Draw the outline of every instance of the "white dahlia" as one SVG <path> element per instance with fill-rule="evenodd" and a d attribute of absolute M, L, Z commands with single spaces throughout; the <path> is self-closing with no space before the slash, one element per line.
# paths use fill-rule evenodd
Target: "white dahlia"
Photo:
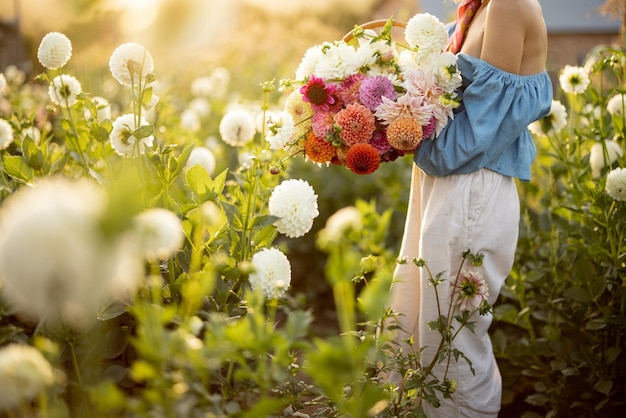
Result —
<path fill-rule="evenodd" d="M 102 221 L 106 208 L 106 194 L 95 182 L 84 180 L 76 181 L 60 178 L 49 177 L 42 180 L 33 187 L 24 186 L 6 199 L 0 212 L 0 274 L 2 297 L 21 312 L 37 319 L 48 321 L 62 320 L 73 326 L 79 326 L 95 318 L 96 312 L 106 298 L 110 296 L 113 282 L 137 280 L 141 270 L 141 262 L 132 251 L 120 251 L 120 242 L 114 237 L 104 237 L 102 233 Z"/>
<path fill-rule="evenodd" d="M 216 160 L 215 156 L 212 151 L 208 147 L 194 147 L 186 163 L 186 168 L 188 169 L 196 165 L 198 165 L 206 170 L 209 175 L 212 175 L 216 167 Z"/>
<path fill-rule="evenodd" d="M 253 116 L 248 112 L 242 109 L 234 109 L 225 114 L 220 122 L 219 131 L 223 141 L 232 146 L 241 146 L 252 140 L 256 132 L 255 124 Z"/>
<path fill-rule="evenodd" d="M 134 218 L 134 225 L 133 229 L 139 241 L 139 247 L 147 260 L 165 260 L 171 256 L 182 247 L 184 239 L 184 232 L 182 228 L 182 223 L 178 216 L 172 212 L 168 210 L 160 208 L 154 208 L 143 211 Z"/>
<path fill-rule="evenodd" d="M 128 86 L 139 81 L 138 77 L 143 79 L 154 70 L 154 65 L 152 57 L 146 48 L 136 43 L 126 43 L 117 47 L 112 54 L 109 61 L 109 67 L 113 76 L 120 84 Z"/>
<path fill-rule="evenodd" d="M 14 139 L 14 135 L 12 127 L 9 122 L 4 119 L 0 119 L 0 150 L 6 149 L 12 143 Z"/>
<path fill-rule="evenodd" d="M 67 36 L 58 32 L 51 32 L 44 36 L 38 48 L 37 57 L 42 66 L 49 69 L 57 69 L 63 67 L 68 62 L 72 55 L 72 46 L 71 42 Z"/>
<path fill-rule="evenodd" d="M 53 368 L 40 351 L 31 346 L 20 344 L 8 344 L 0 349 L 0 411 L 12 409 L 18 407 L 23 403 L 32 401 L 47 387 L 54 383 Z"/>
<path fill-rule="evenodd" d="M 605 189 L 608 195 L 612 198 L 619 201 L 626 201 L 626 168 L 617 168 L 609 172 L 607 176 L 606 182 Z"/>
<path fill-rule="evenodd" d="M 417 48 L 420 55 L 427 55 L 432 52 L 440 52 L 444 50 L 448 41 L 448 34 L 445 25 L 436 17 L 428 13 L 418 13 L 408 21 L 405 30 L 405 39 L 411 48 Z"/>
<path fill-rule="evenodd" d="M 274 224 L 279 232 L 291 238 L 296 238 L 302 236 L 308 232 L 312 227 L 314 218 L 319 216 L 317 200 L 317 196 L 309 183 L 303 180 L 294 179 L 284 181 L 274 188 L 269 200 L 269 211 L 270 215 L 281 218 Z"/>
<path fill-rule="evenodd" d="M 565 65 L 559 75 L 560 88 L 566 93 L 575 94 L 579 94 L 584 92 L 590 84 L 590 78 L 585 68 L 577 66 Z"/>
<path fill-rule="evenodd" d="M 291 280 L 291 266 L 287 257 L 279 250 L 275 248 L 263 249 L 252 256 L 252 265 L 254 270 L 249 276 L 249 281 L 253 290 L 261 293 L 266 299 L 277 299 L 282 297 L 290 286 Z"/>
<path fill-rule="evenodd" d="M 589 162 L 591 169 L 592 177 L 596 178 L 600 177 L 601 173 L 604 168 L 613 164 L 616 160 L 624 154 L 621 147 L 615 140 L 606 140 L 602 142 L 596 142 L 591 146 Z"/>
<path fill-rule="evenodd" d="M 152 147 L 154 137 L 151 135 L 138 140 L 132 133 L 140 127 L 147 126 L 150 124 L 142 117 L 138 126 L 136 122 L 135 114 L 125 114 L 117 118 L 113 123 L 113 128 L 110 137 L 111 144 L 116 153 L 124 157 L 132 157 L 145 153 L 145 147 Z"/>
<path fill-rule="evenodd" d="M 60 106 L 65 106 L 70 107 L 77 103 L 77 97 L 82 91 L 82 87 L 79 81 L 73 76 L 67 74 L 63 74 L 55 77 L 52 81 L 49 87 L 48 92 L 50 98 L 52 102 Z"/>
<path fill-rule="evenodd" d="M 268 132 L 265 139 L 270 143 L 270 149 L 277 150 L 284 148 L 290 141 L 295 131 L 294 120 L 290 113 L 283 111 L 277 112 L 269 116 L 267 123 Z"/>
<path fill-rule="evenodd" d="M 607 111 L 612 115 L 617 116 L 624 115 L 626 107 L 626 95 L 622 94 L 616 94 L 610 98 L 607 102 Z"/>

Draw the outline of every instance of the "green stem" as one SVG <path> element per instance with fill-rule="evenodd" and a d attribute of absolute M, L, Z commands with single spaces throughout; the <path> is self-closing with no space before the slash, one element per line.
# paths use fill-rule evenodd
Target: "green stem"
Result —
<path fill-rule="evenodd" d="M 83 388 L 83 384 L 79 365 L 78 360 L 75 349 L 74 342 L 69 339 L 66 340 L 69 346 L 71 354 L 72 362 L 75 371 L 76 377 L 78 384 L 81 389 Z"/>

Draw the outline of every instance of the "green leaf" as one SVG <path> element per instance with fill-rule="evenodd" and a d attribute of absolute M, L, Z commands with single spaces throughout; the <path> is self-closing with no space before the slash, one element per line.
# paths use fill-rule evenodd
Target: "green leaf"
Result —
<path fill-rule="evenodd" d="M 215 193 L 220 194 L 222 193 L 225 186 L 226 179 L 228 172 L 227 168 L 215 177 L 214 181 L 214 185 L 213 189 Z"/>
<path fill-rule="evenodd" d="M 142 360 L 138 360 L 133 363 L 131 367 L 131 374 L 134 379 L 140 382 L 143 381 L 149 381 L 153 379 L 158 378 L 158 374 L 155 369 L 151 364 L 146 361 Z"/>
<path fill-rule="evenodd" d="M 126 306 L 119 303 L 113 303 L 103 308 L 97 315 L 98 320 L 103 321 L 107 321 L 111 319 L 117 318 L 127 312 Z"/>
<path fill-rule="evenodd" d="M 252 225 L 252 229 L 258 229 L 263 228 L 263 227 L 272 225 L 281 218 L 271 215 L 262 215 L 254 218 Z"/>
<path fill-rule="evenodd" d="M 239 207 L 233 204 L 226 202 L 222 202 L 223 208 L 228 220 L 231 227 L 235 228 L 239 230 L 243 227 L 243 225 L 240 212 Z"/>
<path fill-rule="evenodd" d="M 588 330 L 597 330 L 602 329 L 606 327 L 606 321 L 602 318 L 597 318 L 586 322 L 585 325 L 585 329 Z"/>
<path fill-rule="evenodd" d="M 247 411 L 241 416 L 245 418 L 268 417 L 278 413 L 287 406 L 289 400 L 283 399 L 268 398 L 264 398 L 259 401 L 255 403 L 253 407 Z"/>
<path fill-rule="evenodd" d="M 153 88 L 151 87 L 149 87 L 144 90 L 144 91 L 142 99 L 142 106 L 146 106 L 151 100 L 153 95 Z"/>
<path fill-rule="evenodd" d="M 183 148 L 183 150 L 180 155 L 176 159 L 174 156 L 174 160 L 177 164 L 174 170 L 171 169 L 171 180 L 175 179 L 180 173 L 185 166 L 193 149 L 193 145 L 190 145 Z"/>
<path fill-rule="evenodd" d="M 572 287 L 565 290 L 563 294 L 567 298 L 578 302 L 587 303 L 591 301 L 589 294 L 583 289 L 579 287 Z"/>
<path fill-rule="evenodd" d="M 598 381 L 594 386 L 594 389 L 599 392 L 608 396 L 613 386 L 613 382 L 609 380 L 600 380 L 602 381 Z"/>
<path fill-rule="evenodd" d="M 132 132 L 132 135 L 138 140 L 145 138 L 153 134 L 154 132 L 154 126 L 151 124 L 147 125 L 145 125 L 140 127 L 136 129 Z"/>
<path fill-rule="evenodd" d="M 358 299 L 358 304 L 361 311 L 366 314 L 369 320 L 377 320 L 381 318 L 389 302 L 390 289 L 392 281 L 392 277 L 391 272 L 385 270 L 377 273 L 361 293 Z"/>
<path fill-rule="evenodd" d="M 286 336 L 292 344 L 300 339 L 305 337 L 308 333 L 308 329 L 313 320 L 313 317 L 310 311 L 297 311 L 293 312 L 289 312 L 285 328 Z"/>
<path fill-rule="evenodd" d="M 4 167 L 8 175 L 15 178 L 26 181 L 31 181 L 34 177 L 34 173 L 32 169 L 20 156 L 16 156 L 6 155 L 4 159 Z"/>
<path fill-rule="evenodd" d="M 91 138 L 98 142 L 103 143 L 108 140 L 109 136 L 109 132 L 106 128 L 101 125 L 97 124 L 94 124 L 90 129 L 89 134 Z"/>
<path fill-rule="evenodd" d="M 206 171 L 202 167 L 195 165 L 188 170 L 186 176 L 186 182 L 190 189 L 198 198 L 201 203 L 216 197 L 214 190 L 215 186 L 214 182 Z"/>
<path fill-rule="evenodd" d="M 130 334 L 128 328 L 121 327 L 117 328 L 113 328 L 105 334 L 105 344 L 103 354 L 105 358 L 110 360 L 115 358 L 122 354 L 125 351 L 129 344 L 130 338 Z"/>

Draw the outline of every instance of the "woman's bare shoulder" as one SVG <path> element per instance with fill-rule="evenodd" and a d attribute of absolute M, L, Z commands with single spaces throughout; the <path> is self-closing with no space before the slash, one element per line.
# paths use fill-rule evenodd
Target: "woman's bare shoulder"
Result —
<path fill-rule="evenodd" d="M 541 7 L 538 0 L 490 0 L 489 7 L 492 13 L 507 22 L 517 25 L 539 23 L 543 20 Z"/>
<path fill-rule="evenodd" d="M 544 43 L 545 33 L 545 26 L 540 6 L 537 0 L 490 0 L 487 7 L 487 17 L 485 25 L 485 33 L 481 56 L 487 61 L 507 71 L 520 74 L 533 71 L 540 65 L 534 61 L 540 62 L 542 58 L 540 44 Z"/>

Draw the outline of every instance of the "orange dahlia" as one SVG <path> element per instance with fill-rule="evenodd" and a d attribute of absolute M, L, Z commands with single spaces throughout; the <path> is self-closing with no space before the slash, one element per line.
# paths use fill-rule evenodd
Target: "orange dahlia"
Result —
<path fill-rule="evenodd" d="M 324 139 L 316 136 L 313 132 L 309 132 L 303 145 L 306 156 L 311 160 L 318 163 L 323 163 L 330 162 L 336 155 L 336 148 L 330 143 Z"/>
<path fill-rule="evenodd" d="M 340 138 L 347 146 L 351 146 L 357 143 L 369 142 L 372 135 L 375 130 L 375 117 L 369 109 L 360 104 L 350 104 L 337 113 L 334 117 L 335 122 L 341 127 Z"/>
<path fill-rule="evenodd" d="M 388 127 L 387 132 L 387 139 L 390 145 L 397 150 L 406 151 L 413 151 L 421 141 L 423 137 L 423 129 L 419 122 L 415 118 L 404 116 L 400 116 L 393 121 Z"/>
<path fill-rule="evenodd" d="M 371 145 L 367 143 L 357 143 L 349 149 L 346 158 L 346 166 L 355 173 L 363 175 L 372 173 L 378 169 L 380 165 L 380 157 L 378 151 Z"/>

